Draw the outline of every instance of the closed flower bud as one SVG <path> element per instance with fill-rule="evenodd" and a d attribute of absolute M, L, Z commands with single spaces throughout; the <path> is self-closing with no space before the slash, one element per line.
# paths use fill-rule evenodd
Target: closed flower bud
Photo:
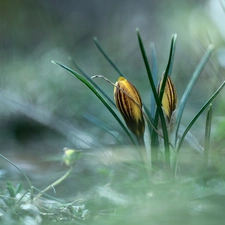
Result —
<path fill-rule="evenodd" d="M 171 125 L 175 123 L 175 115 L 177 103 L 177 97 L 175 88 L 172 82 L 170 77 L 167 77 L 167 79 L 163 95 L 162 101 L 162 105 L 164 112 L 164 113 L 166 117 L 166 121 Z M 159 83 L 158 88 L 158 95 L 160 92 L 161 86 L 163 81 L 163 77 L 164 77 L 163 75 Z"/>
<path fill-rule="evenodd" d="M 145 125 L 142 110 L 142 103 L 141 98 L 136 88 L 127 80 L 123 77 L 120 77 L 116 83 L 114 89 L 114 99 L 117 107 L 124 119 L 128 128 L 129 128 L 131 132 L 139 138 L 143 138 L 145 127 Z"/>
<path fill-rule="evenodd" d="M 80 159 L 82 155 L 81 151 L 72 149 L 65 148 L 63 149 L 64 151 L 63 162 L 64 162 L 66 166 L 72 166 L 76 164 L 74 163 L 76 163 L 78 159 Z"/>

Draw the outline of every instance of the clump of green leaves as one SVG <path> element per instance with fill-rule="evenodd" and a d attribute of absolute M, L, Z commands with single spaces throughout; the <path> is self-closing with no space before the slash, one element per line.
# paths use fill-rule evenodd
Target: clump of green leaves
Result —
<path fill-rule="evenodd" d="M 43 221 L 42 220 L 38 207 L 31 203 L 30 193 L 25 190 L 22 183 L 19 183 L 14 186 L 11 182 L 7 182 L 5 188 L 1 190 L 0 207 L 0 218 L 1 224 L 23 224 L 29 221 L 35 224 L 39 224 Z"/>
<path fill-rule="evenodd" d="M 150 88 L 149 87 L 150 92 L 151 106 L 149 110 L 143 102 L 142 113 L 146 121 L 148 132 L 148 137 L 150 146 L 146 146 L 146 153 L 150 149 L 151 160 L 147 163 L 151 165 L 145 165 L 146 169 L 155 170 L 161 157 L 162 149 L 164 153 L 163 167 L 171 174 L 176 175 L 177 171 L 178 156 L 184 140 L 192 127 L 196 121 L 209 106 L 225 85 L 224 81 L 199 110 L 186 127 L 180 133 L 180 126 L 186 103 L 197 80 L 208 61 L 213 49 L 213 45 L 210 44 L 195 70 L 178 104 L 176 101 L 176 90 L 175 85 L 171 83 L 171 78 L 174 59 L 177 36 L 175 33 L 172 37 L 168 61 L 159 84 L 159 79 L 157 75 L 158 67 L 156 57 L 156 52 L 153 44 L 151 47 L 151 60 L 149 62 L 139 30 L 137 28 L 137 33 L 138 41 L 141 52 L 148 77 Z M 120 105 L 120 111 L 122 114 L 128 127 L 124 125 L 123 121 L 118 117 L 115 105 L 109 96 L 111 95 L 103 91 L 99 85 L 74 62 L 74 63 L 78 70 L 78 72 L 58 62 L 53 62 L 68 71 L 86 85 L 97 97 L 104 105 L 123 129 L 130 139 L 133 144 L 138 146 L 140 142 L 136 142 L 132 134 L 132 133 L 137 136 L 133 129 L 132 121 L 128 121 L 134 116 L 129 116 L 126 112 L 126 106 Z M 118 73 L 120 77 L 125 77 L 124 73 L 119 69 L 103 49 L 96 38 L 93 39 L 97 47 L 106 59 Z M 120 79 L 116 84 L 112 84 L 119 90 L 122 90 L 120 97 L 122 100 L 122 95 L 126 96 L 126 104 L 129 100 L 134 102 L 139 108 L 142 107 L 133 97 L 132 93 L 125 93 L 124 88 L 119 87 Z M 208 138 L 211 124 L 209 118 L 206 122 L 206 131 L 208 134 L 204 137 Z M 173 133 L 168 127 L 168 118 L 169 122 L 173 119 Z M 170 119 L 167 114 L 170 110 L 171 111 Z M 138 151 L 141 151 L 139 147 L 137 147 Z M 205 153 L 206 158 L 208 154 Z"/>
<path fill-rule="evenodd" d="M 15 205 L 16 201 L 18 201 L 18 198 L 17 200 L 19 193 L 20 195 L 23 189 L 23 187 L 22 183 L 19 183 L 14 187 L 12 183 L 8 181 L 6 184 L 6 188 L 5 189 L 1 191 L 1 195 L 4 196 L 3 200 L 6 205 L 10 207 L 10 206 Z"/>

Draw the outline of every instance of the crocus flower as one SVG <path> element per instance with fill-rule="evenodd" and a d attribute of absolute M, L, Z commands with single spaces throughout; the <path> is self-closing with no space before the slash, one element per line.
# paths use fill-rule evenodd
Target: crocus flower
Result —
<path fill-rule="evenodd" d="M 142 110 L 142 103 L 141 98 L 136 88 L 127 80 L 123 77 L 119 77 L 119 78 L 115 85 L 114 90 L 114 100 L 118 109 L 123 117 L 127 126 L 130 130 L 139 140 L 141 139 L 143 140 L 144 131 L 145 129 L 145 125 Z"/>
<path fill-rule="evenodd" d="M 167 79 L 163 95 L 162 101 L 162 105 L 166 119 L 167 122 L 169 126 L 173 125 L 175 122 L 175 115 L 177 104 L 177 97 L 175 88 L 170 77 L 168 75 Z M 160 91 L 163 79 L 164 76 L 163 75 L 159 83 L 158 88 L 158 93 L 159 95 Z"/>

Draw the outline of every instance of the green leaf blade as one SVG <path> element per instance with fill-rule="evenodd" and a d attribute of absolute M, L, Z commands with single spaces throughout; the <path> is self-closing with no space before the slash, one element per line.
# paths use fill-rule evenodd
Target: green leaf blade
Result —
<path fill-rule="evenodd" d="M 98 41 L 97 37 L 94 37 L 93 39 L 95 44 L 98 49 L 102 54 L 105 58 L 116 71 L 117 71 L 120 76 L 125 77 L 123 73 L 116 65 L 112 60 L 103 49 Z"/>
<path fill-rule="evenodd" d="M 200 61 L 193 74 L 183 94 L 178 107 L 177 114 L 177 123 L 176 134 L 176 139 L 175 137 L 176 141 L 178 137 L 178 132 L 182 116 L 186 103 L 195 84 L 200 75 L 207 63 L 211 55 L 212 51 L 214 47 L 212 44 L 210 44 L 207 49 L 204 55 Z"/>
<path fill-rule="evenodd" d="M 203 112 L 211 103 L 216 97 L 220 92 L 225 85 L 225 80 L 220 86 L 208 100 L 202 107 L 196 115 L 191 121 L 183 133 L 181 137 L 177 146 L 177 152 L 181 151 L 180 150 L 180 148 L 186 135 L 189 131 L 193 125 L 199 117 Z"/>
<path fill-rule="evenodd" d="M 69 72 L 76 77 L 90 89 L 104 105 L 109 111 L 117 121 L 126 133 L 130 139 L 133 144 L 136 145 L 136 144 L 133 138 L 129 132 L 128 130 L 120 119 L 117 115 L 112 108 L 101 95 L 93 86 L 88 80 L 73 70 L 66 66 L 60 63 L 52 61 L 52 63 L 53 63 L 63 68 Z"/>

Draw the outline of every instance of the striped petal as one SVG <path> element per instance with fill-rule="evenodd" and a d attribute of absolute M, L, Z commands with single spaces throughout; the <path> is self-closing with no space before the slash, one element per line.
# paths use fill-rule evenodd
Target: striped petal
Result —
<path fill-rule="evenodd" d="M 120 77 L 116 83 L 114 89 L 114 100 L 118 109 L 123 117 L 127 125 L 127 126 L 131 131 L 134 134 L 138 137 L 143 137 L 145 126 L 142 110 L 142 103 L 141 98 L 136 88 L 127 80 L 123 77 Z"/>
<path fill-rule="evenodd" d="M 163 95 L 162 102 L 162 106 L 164 110 L 164 111 L 169 123 L 170 123 L 173 118 L 172 118 L 177 106 L 177 96 L 175 88 L 170 77 L 167 77 L 167 79 Z M 163 79 L 164 76 L 163 75 L 159 83 L 158 88 L 158 93 L 159 95 L 160 91 Z"/>

